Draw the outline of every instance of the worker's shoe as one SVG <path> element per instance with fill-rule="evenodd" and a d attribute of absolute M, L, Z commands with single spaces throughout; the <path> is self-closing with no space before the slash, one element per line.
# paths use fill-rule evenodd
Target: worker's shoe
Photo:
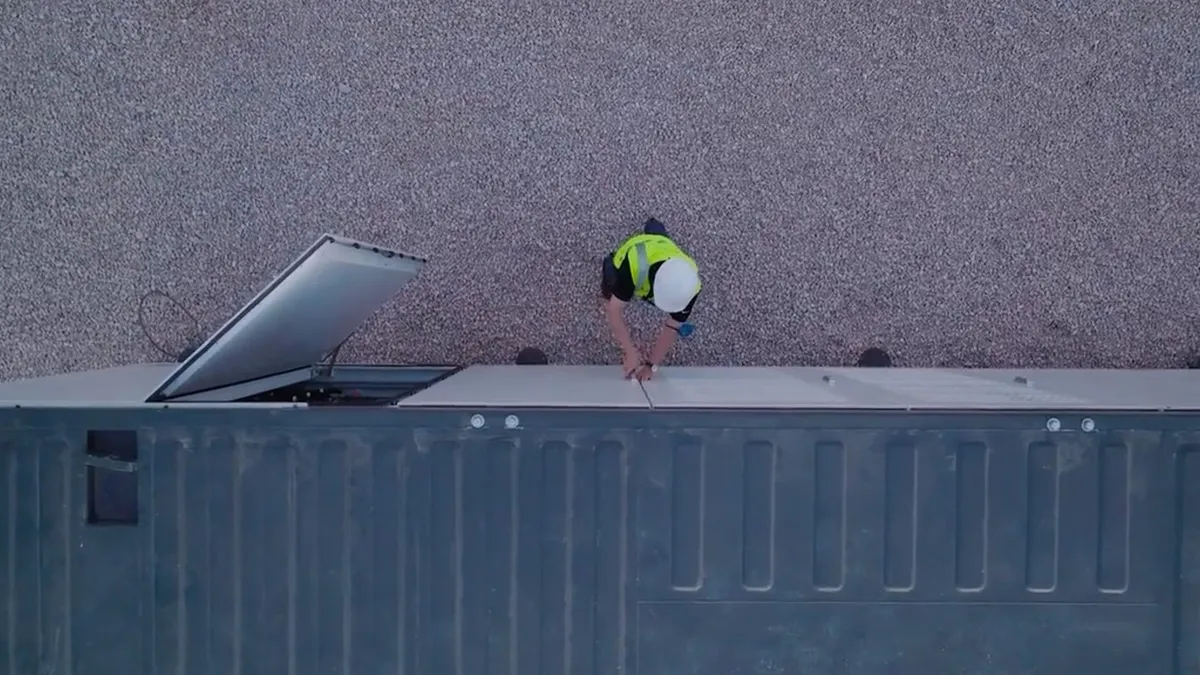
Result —
<path fill-rule="evenodd" d="M 880 348 L 873 347 L 865 350 L 859 357 L 857 364 L 858 367 L 892 367 L 892 360 L 888 352 Z"/>
<path fill-rule="evenodd" d="M 664 224 L 655 218 L 650 218 L 645 221 L 643 228 L 644 234 L 655 234 L 670 238 Z"/>
<path fill-rule="evenodd" d="M 548 357 L 542 350 L 534 347 L 527 347 L 520 350 L 515 361 L 516 365 L 548 365 Z"/>

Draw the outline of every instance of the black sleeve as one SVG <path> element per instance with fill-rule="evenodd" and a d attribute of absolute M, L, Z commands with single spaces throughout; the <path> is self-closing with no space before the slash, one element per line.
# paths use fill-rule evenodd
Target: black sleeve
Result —
<path fill-rule="evenodd" d="M 699 293 L 697 293 L 683 310 L 679 312 L 670 315 L 672 319 L 682 324 L 688 321 Z"/>
<path fill-rule="evenodd" d="M 624 302 L 632 302 L 635 290 L 629 260 L 627 259 L 618 269 L 617 279 L 613 285 L 612 292 L 613 296 Z"/>

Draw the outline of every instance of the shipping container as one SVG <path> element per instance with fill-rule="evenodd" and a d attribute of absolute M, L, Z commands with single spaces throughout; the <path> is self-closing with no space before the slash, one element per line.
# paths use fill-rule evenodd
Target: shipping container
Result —
<path fill-rule="evenodd" d="M 0 583 L 0 668 L 9 673 L 490 673 L 497 674 L 844 673 L 1177 673 L 1197 668 L 1200 468 L 1194 416 L 1096 415 L 1096 431 L 1047 431 L 1045 414 L 678 412 L 603 410 L 126 410 L 14 411 L 5 415 L 0 461 L 4 583 Z M 517 429 L 502 428 L 509 414 L 518 417 Z"/>
<path fill-rule="evenodd" d="M 0 384 L 0 673 L 177 674 L 635 675 L 744 674 L 1168 675 L 1200 669 L 1200 383 L 1194 371 L 1041 371 L 818 368 L 666 368 L 645 385 L 620 379 L 615 367 L 517 366 L 352 366 L 333 363 L 339 347 L 374 308 L 420 269 L 420 259 L 328 236 L 180 364 L 146 364 Z M 321 327 L 284 341 L 300 310 Z M 349 279 L 360 292 L 327 291 L 334 278 Z"/>

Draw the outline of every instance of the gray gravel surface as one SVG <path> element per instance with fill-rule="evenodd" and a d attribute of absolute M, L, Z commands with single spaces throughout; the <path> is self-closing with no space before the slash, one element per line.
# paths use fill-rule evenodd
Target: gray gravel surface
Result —
<path fill-rule="evenodd" d="M 426 3 L 187 0 L 4 1 L 0 23 L 1 375 L 15 376 L 154 359 L 134 319 L 139 296 L 153 287 L 175 294 L 211 331 L 321 232 L 335 232 L 430 256 L 427 272 L 348 344 L 346 357 L 365 361 L 482 362 L 511 360 L 521 345 L 541 345 L 557 363 L 616 362 L 596 302 L 600 258 L 648 215 L 658 215 L 700 262 L 706 286 L 694 338 L 676 353 L 676 362 L 698 364 L 848 363 L 872 342 L 890 347 L 903 365 L 1169 366 L 1200 343 L 1200 4 L 1193 0 L 818 2 L 595 1 Z M 148 309 L 156 339 L 178 347 L 191 327 L 187 318 L 157 298 Z M 648 339 L 654 316 L 639 310 L 635 323 Z"/>

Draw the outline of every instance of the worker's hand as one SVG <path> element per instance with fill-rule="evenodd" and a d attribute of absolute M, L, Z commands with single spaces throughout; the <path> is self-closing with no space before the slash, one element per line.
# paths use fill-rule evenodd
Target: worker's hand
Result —
<path fill-rule="evenodd" d="M 654 374 L 653 367 L 646 363 L 644 363 L 636 370 L 635 375 L 638 381 L 644 382 L 652 379 Z"/>
<path fill-rule="evenodd" d="M 644 361 L 642 355 L 635 350 L 625 352 L 623 360 L 623 376 L 627 379 L 636 375 Z"/>

